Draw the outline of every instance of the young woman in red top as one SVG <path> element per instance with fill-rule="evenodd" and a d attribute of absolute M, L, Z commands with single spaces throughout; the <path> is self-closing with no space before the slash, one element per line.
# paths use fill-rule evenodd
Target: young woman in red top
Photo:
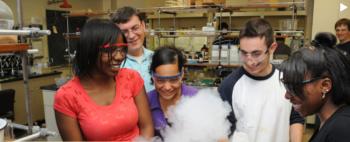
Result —
<path fill-rule="evenodd" d="M 153 126 L 150 112 L 142 78 L 136 71 L 124 68 L 120 68 L 124 59 L 126 58 L 127 48 L 126 40 L 121 31 L 114 23 L 108 20 L 98 19 L 92 19 L 86 23 L 81 32 L 79 45 L 76 51 L 76 56 L 74 62 L 74 70 L 75 76 L 58 90 L 55 96 L 54 106 L 58 128 L 63 140 L 76 141 L 86 140 L 91 141 L 130 141 L 140 135 L 146 138 L 151 138 L 153 135 Z"/>

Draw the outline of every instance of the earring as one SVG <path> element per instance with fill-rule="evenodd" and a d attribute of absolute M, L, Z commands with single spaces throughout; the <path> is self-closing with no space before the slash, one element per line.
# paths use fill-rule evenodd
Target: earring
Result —
<path fill-rule="evenodd" d="M 322 98 L 323 100 L 326 96 L 326 92 L 327 94 L 328 90 L 326 90 L 322 92 Z"/>
<path fill-rule="evenodd" d="M 326 94 L 324 91 L 322 94 L 322 99 L 324 99 Z"/>

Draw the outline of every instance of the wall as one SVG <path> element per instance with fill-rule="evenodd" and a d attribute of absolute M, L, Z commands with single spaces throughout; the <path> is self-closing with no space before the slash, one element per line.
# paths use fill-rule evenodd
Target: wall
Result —
<path fill-rule="evenodd" d="M 240 4 L 255 3 L 270 3 L 285 2 L 291 2 L 294 0 L 226 0 L 226 5 L 235 5 Z M 295 2 L 305 1 L 307 0 L 295 0 Z"/>
<path fill-rule="evenodd" d="M 164 1 L 166 0 L 141 0 L 143 1 L 139 0 L 113 0 L 116 1 L 117 8 L 119 8 L 125 6 L 131 6 L 137 8 L 145 8 L 160 7 L 164 6 Z"/>
<path fill-rule="evenodd" d="M 350 1 L 346 0 L 331 0 L 333 1 L 325 0 L 314 0 L 314 11 L 313 20 L 312 33 L 312 37 L 313 37 L 319 32 L 330 32 L 335 34 L 334 24 L 341 18 L 350 18 Z M 339 4 L 342 3 L 348 6 L 348 7 L 345 11 L 341 12 L 339 10 Z"/>
<path fill-rule="evenodd" d="M 140 1 L 142 0 L 117 0 L 117 8 L 123 7 L 126 6 L 131 6 L 137 8 L 144 8 L 145 6 L 145 2 L 144 0 Z"/>
<path fill-rule="evenodd" d="M 333 1 L 327 0 L 314 0 L 314 11 L 313 20 L 312 33 L 312 37 L 314 37 L 317 32 L 330 32 L 335 33 L 334 26 L 335 22 L 339 19 L 341 18 L 339 10 L 339 2 L 340 4 L 341 0 L 331 0 Z M 350 15 L 349 14 L 347 18 L 349 18 Z"/>

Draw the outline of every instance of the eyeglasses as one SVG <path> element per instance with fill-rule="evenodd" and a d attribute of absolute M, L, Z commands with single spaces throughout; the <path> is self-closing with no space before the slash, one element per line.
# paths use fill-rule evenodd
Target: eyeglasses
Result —
<path fill-rule="evenodd" d="M 241 60 L 241 61 L 245 62 L 249 61 L 247 60 L 249 59 L 253 60 L 257 62 L 262 62 L 265 58 L 266 56 L 265 55 L 269 52 L 269 48 L 268 50 L 267 48 L 265 52 L 261 51 L 256 51 L 250 52 L 250 53 L 243 50 L 240 50 L 239 48 L 238 53 L 239 51 L 239 56 Z M 248 58 L 249 57 L 251 58 Z"/>
<path fill-rule="evenodd" d="M 161 76 L 154 72 L 152 72 L 152 77 L 156 84 L 157 83 L 159 85 L 163 85 L 167 82 L 169 82 L 171 84 L 175 84 L 180 82 L 183 72 L 181 70 L 179 73 L 173 76 Z"/>
<path fill-rule="evenodd" d="M 265 52 L 259 51 L 254 51 L 250 53 L 243 50 L 241 50 L 239 49 L 238 51 L 241 58 L 246 59 L 249 57 L 250 54 L 250 57 L 254 59 L 258 59 L 262 57 L 270 51 L 268 50 L 267 48 Z"/>
<path fill-rule="evenodd" d="M 124 43 L 116 43 L 114 44 L 106 44 L 100 47 L 101 52 L 106 53 L 112 53 L 112 56 L 114 56 L 118 53 L 123 54 L 121 55 L 125 55 L 127 52 L 128 44 Z"/>
<path fill-rule="evenodd" d="M 131 32 L 135 34 L 140 32 L 141 30 L 141 21 L 140 23 L 135 25 L 129 29 L 126 29 L 122 30 L 122 31 L 127 38 L 130 33 Z"/>
<path fill-rule="evenodd" d="M 319 76 L 321 77 L 317 77 L 307 80 L 303 80 L 302 82 L 298 83 L 294 83 L 286 82 L 285 80 L 281 79 L 282 84 L 283 83 L 286 90 L 286 91 L 294 96 L 298 96 L 302 94 L 303 94 L 303 86 L 310 83 L 314 82 L 321 79 L 327 78 L 327 76 Z"/>

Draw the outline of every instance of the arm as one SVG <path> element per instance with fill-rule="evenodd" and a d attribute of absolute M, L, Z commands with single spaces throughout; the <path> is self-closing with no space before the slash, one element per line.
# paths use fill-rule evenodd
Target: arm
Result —
<path fill-rule="evenodd" d="M 291 125 L 290 126 L 290 142 L 302 142 L 303 136 L 304 128 L 303 124 L 299 123 L 295 123 Z"/>
<path fill-rule="evenodd" d="M 138 95 L 135 96 L 135 103 L 137 107 L 139 115 L 139 121 L 140 135 L 141 135 L 147 139 L 151 139 L 154 135 L 154 130 L 153 125 L 152 118 L 151 114 L 147 97 L 145 91 L 144 87 L 143 87 Z"/>
<path fill-rule="evenodd" d="M 293 107 L 292 108 L 290 118 L 290 141 L 293 142 L 302 142 L 303 137 L 304 127 L 305 119 L 302 117 L 301 117 L 299 113 L 295 111 Z"/>
<path fill-rule="evenodd" d="M 57 122 L 58 129 L 63 141 L 82 141 L 83 139 L 83 138 L 78 121 L 75 119 L 66 115 L 55 110 L 56 124 Z"/>
<path fill-rule="evenodd" d="M 234 132 L 236 128 L 236 122 L 237 120 L 234 113 L 232 106 L 232 95 L 233 89 L 237 81 L 242 77 L 244 73 L 241 67 L 238 69 L 234 70 L 231 74 L 226 77 L 225 78 L 222 82 L 218 88 L 218 91 L 222 100 L 228 102 L 231 108 L 231 110 L 227 118 L 231 124 L 230 130 L 229 137 L 232 137 Z"/>

